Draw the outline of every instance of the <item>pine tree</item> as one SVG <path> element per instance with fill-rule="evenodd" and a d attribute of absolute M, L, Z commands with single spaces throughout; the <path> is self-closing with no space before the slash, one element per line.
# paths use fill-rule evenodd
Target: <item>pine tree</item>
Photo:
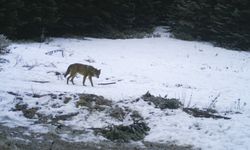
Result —
<path fill-rule="evenodd" d="M 218 3 L 215 5 L 212 16 L 212 27 L 211 29 L 213 37 L 213 40 L 217 42 L 220 46 L 245 49 L 250 49 L 250 4 L 248 1 L 242 0 L 229 0 L 231 1 L 218 0 Z"/>
<path fill-rule="evenodd" d="M 175 0 L 171 7 L 169 14 L 170 22 L 171 29 L 173 34 L 178 38 L 189 40 L 196 40 L 209 41 L 221 46 L 225 47 L 234 48 L 239 48 L 247 50 L 250 49 L 250 22 L 250 9 L 249 1 L 245 0 L 218 0 L 214 1 L 204 0 Z"/>
<path fill-rule="evenodd" d="M 16 34 L 17 26 L 18 22 L 20 21 L 20 17 L 18 13 L 19 11 L 23 6 L 23 2 L 20 0 L 10 0 L 12 1 L 6 0 L 0 0 L 0 33 L 2 33 L 11 38 L 11 37 L 15 37 L 17 33 Z"/>
<path fill-rule="evenodd" d="M 49 27 L 57 21 L 59 17 L 57 13 L 57 6 L 55 1 L 54 0 L 50 0 L 36 1 L 23 0 L 24 2 L 24 7 L 19 11 L 20 19 L 19 23 L 18 24 L 18 37 L 25 38 L 35 38 L 40 39 L 41 35 L 44 34 Z"/>

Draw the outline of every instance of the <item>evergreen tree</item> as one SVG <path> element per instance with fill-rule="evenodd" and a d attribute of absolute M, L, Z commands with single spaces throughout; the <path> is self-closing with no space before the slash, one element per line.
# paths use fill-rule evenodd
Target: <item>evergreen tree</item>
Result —
<path fill-rule="evenodd" d="M 198 40 L 209 41 L 224 47 L 237 48 L 245 49 L 246 50 L 250 48 L 250 37 L 249 23 L 250 9 L 249 1 L 245 0 L 218 0 L 214 1 L 204 0 L 175 0 L 171 7 L 169 15 L 171 21 L 170 24 L 172 32 L 177 38 L 188 40 Z"/>
<path fill-rule="evenodd" d="M 0 0 L 0 32 L 11 38 L 35 38 L 39 39 L 45 33 L 49 36 L 55 36 L 70 35 L 112 37 L 112 34 L 117 34 L 138 30 L 143 30 L 160 25 L 166 25 L 170 26 L 171 31 L 175 37 L 188 40 L 196 40 L 209 41 L 221 46 L 249 50 L 250 46 L 250 0 L 186 0 L 41 0 L 43 1 L 35 0 L 31 1 L 27 0 Z"/>
<path fill-rule="evenodd" d="M 220 45 L 226 47 L 239 48 L 246 49 L 250 49 L 250 5 L 249 1 L 243 0 L 218 0 L 216 6 L 215 4 L 214 9 L 212 15 L 212 24 L 210 29 L 212 33 L 210 33 L 214 36 L 212 37 L 214 41 L 215 41 Z"/>
<path fill-rule="evenodd" d="M 156 5 L 158 1 L 157 0 L 153 1 L 155 0 L 136 0 L 136 17 L 135 15 L 136 19 L 136 26 L 139 27 L 145 27 L 152 26 L 156 21 L 156 15 L 154 11 L 157 11 L 155 10 L 154 9 L 155 3 Z"/>
<path fill-rule="evenodd" d="M 200 39 L 200 40 L 204 38 L 203 34 L 204 35 L 208 35 L 206 29 L 209 28 L 210 24 L 211 24 L 210 20 L 211 20 L 210 16 L 211 10 L 211 5 L 209 5 L 208 0 L 177 0 L 172 4 L 171 9 L 171 11 L 169 15 L 170 18 L 170 22 L 171 30 L 176 37 L 179 38 L 187 40 Z"/>
<path fill-rule="evenodd" d="M 24 7 L 19 11 L 20 19 L 19 23 L 18 24 L 18 33 L 17 37 L 22 38 L 36 38 L 40 39 L 41 35 L 45 33 L 50 26 L 57 22 L 58 18 L 59 18 L 57 12 L 57 6 L 54 0 L 43 0 L 41 1 L 37 0 L 35 1 L 23 0 L 24 4 Z"/>
<path fill-rule="evenodd" d="M 23 2 L 20 0 L 10 0 L 12 1 L 6 0 L 0 0 L 0 33 L 2 33 L 11 38 L 15 37 L 17 33 L 16 34 L 17 27 L 18 22 L 19 24 L 20 18 L 20 17 L 18 13 L 23 6 Z"/>

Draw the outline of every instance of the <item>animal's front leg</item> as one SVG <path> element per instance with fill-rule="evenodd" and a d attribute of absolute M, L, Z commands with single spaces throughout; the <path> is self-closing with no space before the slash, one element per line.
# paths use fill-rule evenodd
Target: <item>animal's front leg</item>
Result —
<path fill-rule="evenodd" d="M 85 85 L 86 77 L 88 76 L 84 76 L 83 79 L 83 86 L 87 86 Z"/>
<path fill-rule="evenodd" d="M 89 79 L 91 83 L 92 88 L 93 86 L 92 77 L 90 76 L 89 75 Z"/>
<path fill-rule="evenodd" d="M 73 81 L 76 75 L 75 75 L 71 78 L 70 82 L 71 81 L 74 86 L 74 81 Z"/>
<path fill-rule="evenodd" d="M 67 79 L 67 85 L 69 81 L 69 79 L 73 76 L 69 76 Z"/>

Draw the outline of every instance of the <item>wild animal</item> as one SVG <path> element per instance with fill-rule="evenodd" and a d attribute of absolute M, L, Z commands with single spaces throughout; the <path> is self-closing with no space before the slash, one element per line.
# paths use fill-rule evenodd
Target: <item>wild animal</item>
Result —
<path fill-rule="evenodd" d="M 101 71 L 101 69 L 97 69 L 92 66 L 78 63 L 76 63 L 69 65 L 69 67 L 67 69 L 66 74 L 65 72 L 64 77 L 67 77 L 67 83 L 68 85 L 69 79 L 71 81 L 74 86 L 74 81 L 73 81 L 77 74 L 79 74 L 83 75 L 83 86 L 86 86 L 85 83 L 87 76 L 89 79 L 92 87 L 94 86 L 93 84 L 92 77 L 96 77 L 99 78 Z"/>

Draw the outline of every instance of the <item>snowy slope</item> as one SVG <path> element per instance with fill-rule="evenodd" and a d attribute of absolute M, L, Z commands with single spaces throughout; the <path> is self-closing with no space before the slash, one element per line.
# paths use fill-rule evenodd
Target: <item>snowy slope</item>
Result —
<path fill-rule="evenodd" d="M 126 99 L 127 103 L 122 104 L 139 111 L 147 120 L 151 129 L 149 134 L 144 140 L 160 142 L 174 141 L 180 144 L 190 144 L 203 149 L 250 149 L 250 108 L 249 104 L 250 100 L 250 53 L 227 50 L 211 46 L 210 44 L 204 43 L 183 41 L 170 38 L 164 34 L 159 38 L 131 39 L 124 40 L 96 39 L 91 38 L 81 39 L 71 39 L 55 38 L 51 41 L 46 43 L 15 43 L 10 46 L 11 54 L 0 56 L 11 62 L 0 65 L 3 69 L 0 73 L 1 84 L 0 87 L 0 121 L 10 125 L 14 125 L 29 126 L 32 121 L 21 116 L 16 112 L 10 112 L 9 110 L 14 103 L 13 97 L 5 92 L 10 91 L 21 93 L 27 92 L 32 93 L 70 92 L 68 93 L 92 93 L 103 96 L 117 102 Z M 221 120 L 193 118 L 179 110 L 175 111 L 166 110 L 164 111 L 157 109 L 143 101 L 136 103 L 129 103 L 133 100 L 146 93 L 148 91 L 155 95 L 159 95 L 178 98 L 186 105 L 201 107 L 201 108 L 208 107 L 212 100 L 217 97 L 216 109 L 221 112 L 230 111 L 239 111 L 243 114 L 230 114 L 231 120 Z M 82 75 L 75 79 L 76 86 L 71 84 L 67 85 L 65 78 L 58 78 L 52 71 L 64 73 L 69 64 L 78 62 L 88 64 L 103 70 L 99 79 L 93 78 L 95 87 L 91 87 L 88 79 L 86 82 L 87 86 L 82 86 Z M 71 112 L 78 111 L 69 106 L 65 106 L 63 111 Z M 98 83 L 107 83 L 110 82 L 116 82 L 116 84 L 106 85 L 98 85 Z M 49 82 L 41 84 L 33 81 L 44 81 Z M 92 126 L 91 122 L 82 126 L 87 127 Z M 51 113 L 49 109 L 45 109 L 46 112 Z M 63 50 L 63 57 L 61 51 L 56 50 Z"/>

